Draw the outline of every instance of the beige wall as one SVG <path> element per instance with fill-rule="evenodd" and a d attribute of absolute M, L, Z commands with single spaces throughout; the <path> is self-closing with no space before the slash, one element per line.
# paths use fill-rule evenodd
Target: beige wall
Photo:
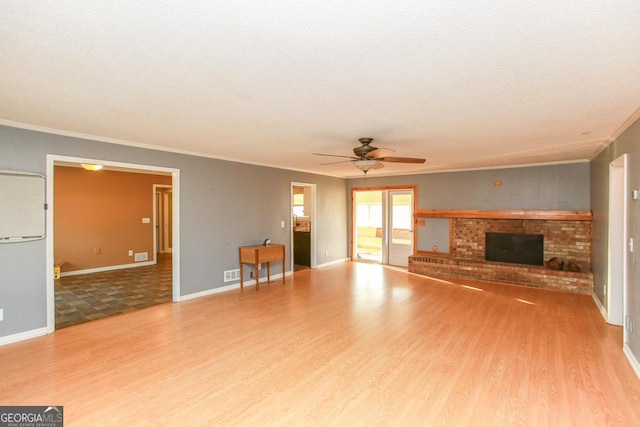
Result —
<path fill-rule="evenodd" d="M 80 168 L 55 166 L 54 175 L 54 256 L 56 261 L 63 260 L 67 262 L 62 268 L 62 272 L 74 271 L 134 263 L 134 257 L 127 254 L 131 249 L 136 253 L 147 252 L 151 261 L 153 257 L 153 184 L 171 184 L 171 176 L 166 176 L 124 172 L 106 171 L 90 172 Z M 141 218 L 150 218 L 150 223 L 143 223 Z"/>

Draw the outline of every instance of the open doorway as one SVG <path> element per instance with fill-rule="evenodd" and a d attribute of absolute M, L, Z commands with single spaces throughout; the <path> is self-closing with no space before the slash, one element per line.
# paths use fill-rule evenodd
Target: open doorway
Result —
<path fill-rule="evenodd" d="M 315 235 L 316 231 L 315 220 L 315 209 L 316 185 L 305 183 L 291 183 L 291 243 L 292 253 L 291 257 L 294 271 L 298 271 L 316 267 Z"/>
<path fill-rule="evenodd" d="M 166 255 L 172 253 L 172 206 L 173 190 L 171 185 L 154 184 L 154 228 L 155 232 L 154 237 L 154 247 L 158 258 Z"/>
<path fill-rule="evenodd" d="M 47 331 L 52 332 L 56 329 L 74 324 L 73 316 L 79 316 L 84 313 L 70 315 L 72 304 L 86 309 L 87 321 L 164 302 L 177 301 L 180 294 L 178 269 L 179 251 L 176 245 L 171 243 L 171 252 L 163 259 L 157 258 L 155 225 L 151 219 L 156 216 L 154 183 L 158 182 L 166 188 L 178 187 L 179 170 L 98 160 L 49 155 L 47 159 L 47 199 L 49 206 L 47 213 L 47 263 L 53 272 L 55 265 L 63 264 L 58 280 L 53 274 L 47 276 Z M 178 197 L 177 191 L 172 191 L 169 225 L 171 240 L 175 243 L 179 230 Z M 74 176 L 72 180 L 75 202 L 61 197 L 63 176 L 69 173 Z M 104 166 L 100 172 L 82 171 L 79 164 L 98 164 Z M 88 182 L 79 177 L 81 173 L 100 173 L 104 175 L 85 175 Z M 73 303 L 60 310 L 65 297 Z M 138 189 L 136 195 L 127 191 L 131 186 Z M 97 224 L 90 232 L 88 224 Z M 99 226 L 102 215 L 107 219 Z M 69 291 L 64 296 L 59 290 Z M 104 187 L 106 181 L 114 181 Z"/>
<path fill-rule="evenodd" d="M 413 254 L 415 246 L 415 238 L 413 230 L 415 205 L 415 187 L 390 188 L 352 189 L 352 258 L 357 261 L 365 261 L 406 267 L 408 263 L 408 258 Z"/>

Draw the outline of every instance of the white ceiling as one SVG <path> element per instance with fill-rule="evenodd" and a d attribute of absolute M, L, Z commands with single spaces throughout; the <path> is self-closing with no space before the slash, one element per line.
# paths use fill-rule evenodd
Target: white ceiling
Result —
<path fill-rule="evenodd" d="M 374 146 L 394 149 L 399 157 L 427 157 L 425 165 L 390 164 L 369 174 L 378 175 L 578 161 L 592 158 L 637 115 L 640 105 L 640 1 L 580 0 L 517 2 L 511 0 L 475 1 L 328 0 L 214 1 L 26 1 L 0 0 L 0 123 L 73 135 L 88 135 L 100 140 L 170 149 L 245 162 L 347 177 L 363 174 L 349 163 L 321 166 L 332 159 L 314 156 L 312 152 L 350 155 L 359 137 L 374 137 Z"/>

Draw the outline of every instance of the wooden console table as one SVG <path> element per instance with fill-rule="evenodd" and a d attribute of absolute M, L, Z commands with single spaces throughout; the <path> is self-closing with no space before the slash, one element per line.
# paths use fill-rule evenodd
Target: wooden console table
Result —
<path fill-rule="evenodd" d="M 239 248 L 240 276 L 240 280 L 241 288 L 243 288 L 243 264 L 254 264 L 256 284 L 256 290 L 259 290 L 259 266 L 262 262 L 267 264 L 267 282 L 270 282 L 270 262 L 280 260 L 282 261 L 282 279 L 285 284 L 285 244 L 271 244 L 266 246 L 265 245 L 245 246 Z"/>

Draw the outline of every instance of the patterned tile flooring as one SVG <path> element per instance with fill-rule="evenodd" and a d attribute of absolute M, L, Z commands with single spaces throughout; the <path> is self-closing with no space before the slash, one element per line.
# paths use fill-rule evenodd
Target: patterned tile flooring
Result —
<path fill-rule="evenodd" d="M 55 281 L 55 295 L 56 329 L 62 328 L 159 304 L 172 301 L 172 263 L 171 254 L 158 255 L 158 263 L 155 265 L 97 273 L 63 277 Z"/>

